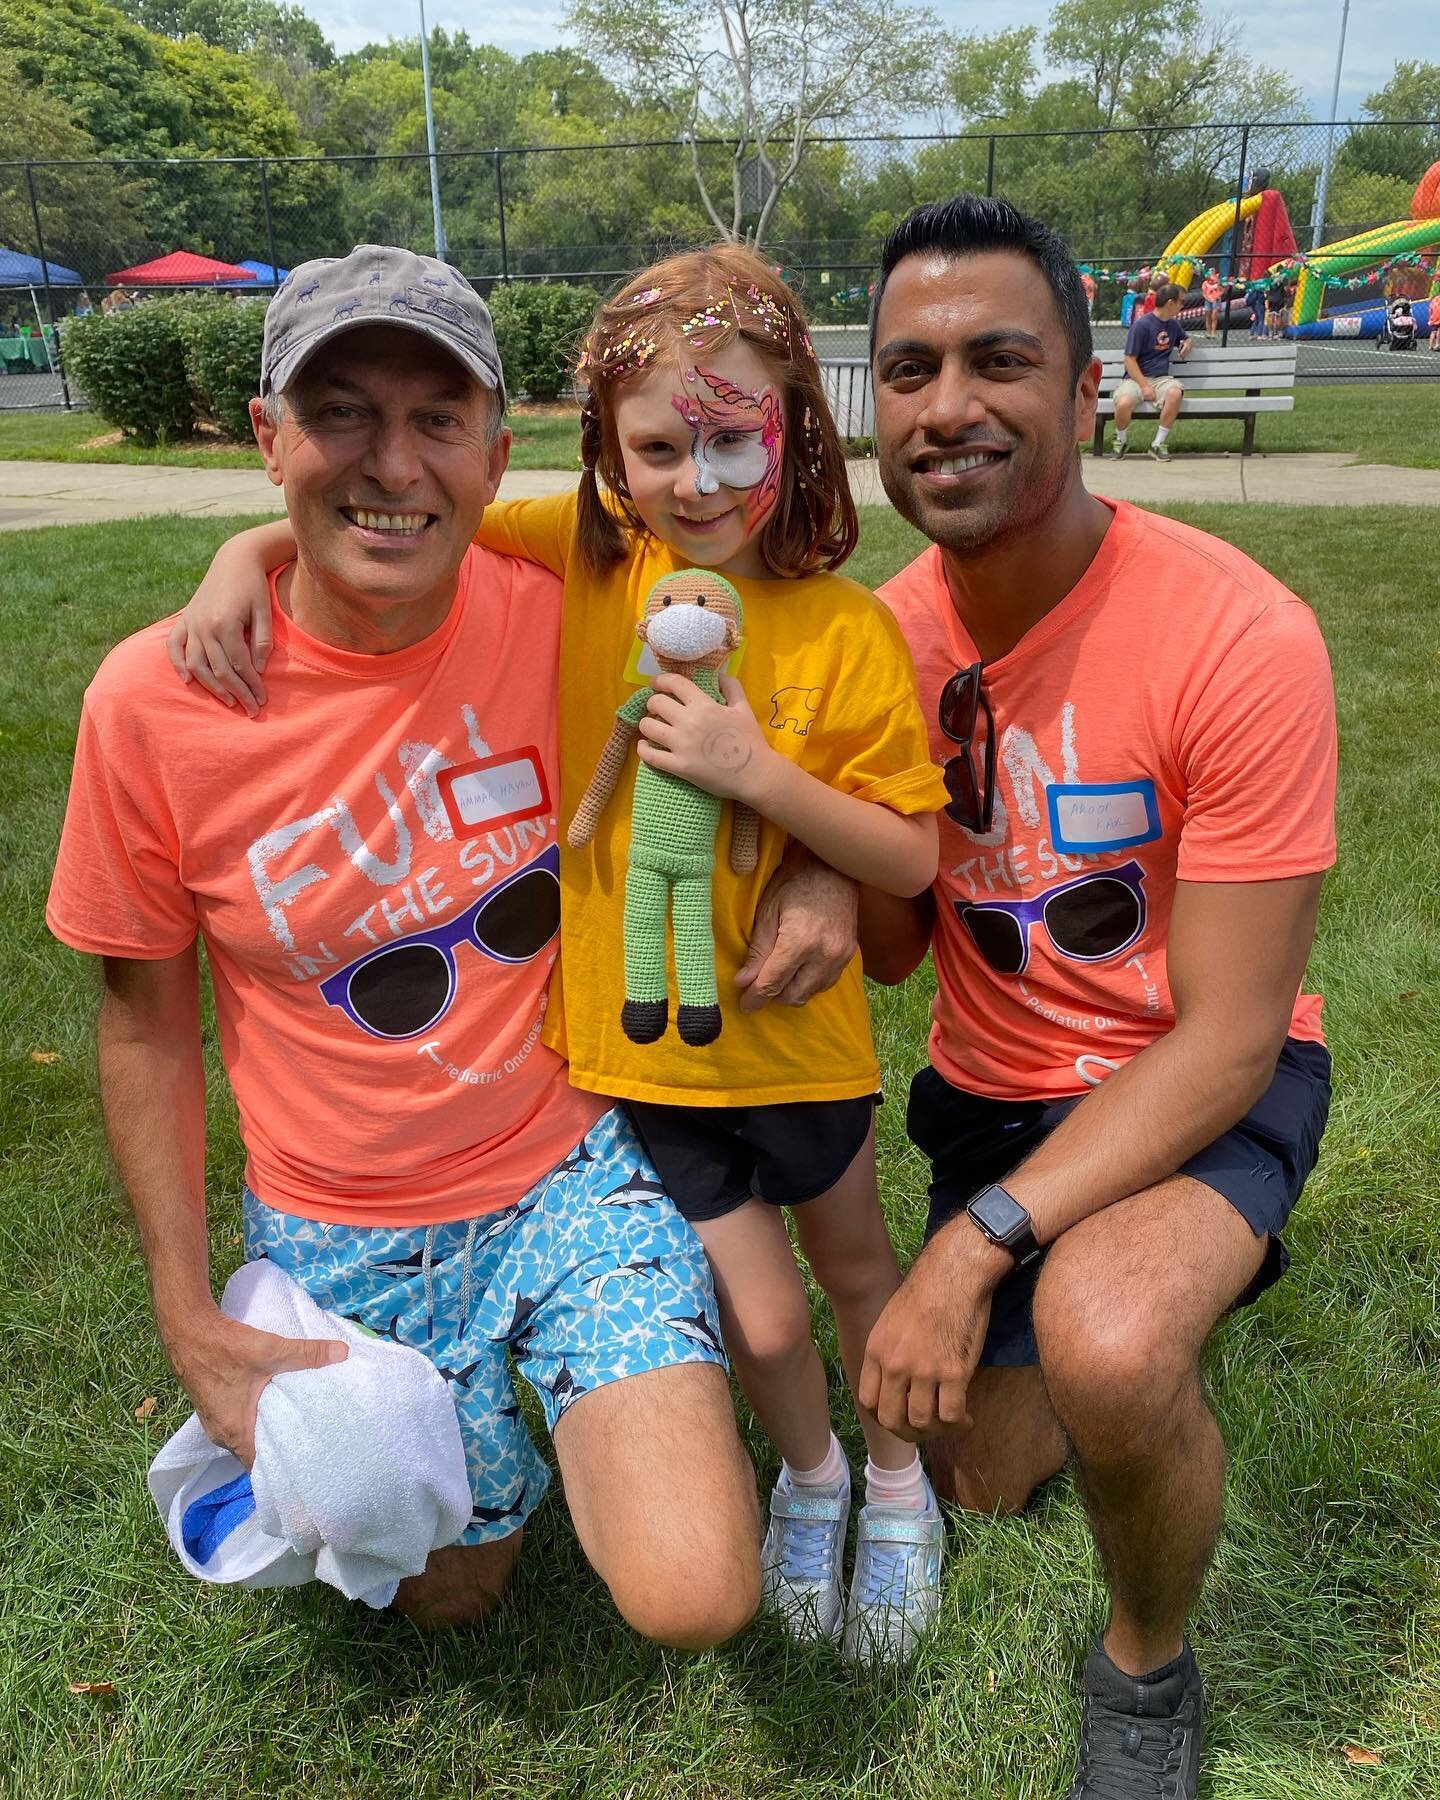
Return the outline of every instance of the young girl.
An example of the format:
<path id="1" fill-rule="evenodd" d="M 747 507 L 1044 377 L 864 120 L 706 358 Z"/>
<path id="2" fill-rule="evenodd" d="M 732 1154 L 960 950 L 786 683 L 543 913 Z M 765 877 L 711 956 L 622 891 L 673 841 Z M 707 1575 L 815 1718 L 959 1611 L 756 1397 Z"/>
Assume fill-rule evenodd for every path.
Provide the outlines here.
<path id="1" fill-rule="evenodd" d="M 873 1109 L 880 1082 L 857 960 L 834 988 L 805 1005 L 743 1012 L 731 1002 L 757 904 L 791 837 L 855 879 L 901 895 L 923 891 L 935 874 L 943 779 L 930 760 L 908 652 L 889 613 L 869 592 L 833 572 L 853 550 L 858 528 L 839 443 L 798 301 L 761 261 L 734 246 L 680 255 L 644 272 L 598 310 L 578 368 L 586 387 L 579 494 L 491 506 L 479 541 L 548 566 L 565 578 L 560 711 L 561 829 L 570 825 L 624 703 L 650 680 L 655 690 L 620 782 L 587 845 L 562 851 L 562 955 L 546 1036 L 569 1057 L 575 1085 L 626 1100 L 669 1193 L 703 1240 L 714 1271 L 725 1341 L 743 1390 L 782 1458 L 763 1555 L 766 1593 L 798 1636 L 843 1637 L 847 1654 L 902 1660 L 936 1610 L 943 1538 L 940 1514 L 914 1448 L 862 1415 L 869 1460 L 848 1604 L 841 1573 L 850 1503 L 850 1472 L 830 1425 L 826 1379 L 781 1207 L 792 1207 L 797 1237 L 833 1310 L 845 1372 L 857 1384 L 869 1332 L 900 1279 L 877 1199 Z M 723 1028 L 704 1048 L 682 1042 L 674 1027 L 641 1045 L 625 1033 L 622 942 L 631 795 L 637 757 L 761 815 L 758 863 L 739 876 L 717 855 L 712 908 Z M 744 632 L 719 704 L 688 681 L 641 672 L 635 626 L 656 579 L 693 566 L 722 573 L 743 597 Z M 260 528 L 224 547 L 187 613 L 193 668 L 262 591 L 265 569 L 293 554 L 286 526 Z"/>

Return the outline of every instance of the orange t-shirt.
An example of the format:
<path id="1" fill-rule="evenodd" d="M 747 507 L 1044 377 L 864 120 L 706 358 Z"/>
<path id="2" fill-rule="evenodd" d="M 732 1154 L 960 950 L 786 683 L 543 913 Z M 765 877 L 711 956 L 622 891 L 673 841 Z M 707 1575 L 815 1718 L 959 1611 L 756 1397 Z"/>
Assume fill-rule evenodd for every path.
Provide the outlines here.
<path id="1" fill-rule="evenodd" d="M 163 648 L 168 620 L 128 638 L 108 655 L 86 694 L 66 819 L 46 916 L 52 932 L 77 950 L 126 958 L 169 959 L 203 933 L 212 974 L 223 1059 L 238 1104 L 251 1188 L 271 1207 L 317 1220 L 362 1225 L 418 1225 L 484 1214 L 514 1202 L 570 1150 L 605 1107 L 569 1086 L 565 1061 L 541 1042 L 548 980 L 558 949 L 556 696 L 562 584 L 541 568 L 472 547 L 446 621 L 422 642 L 388 656 L 356 655 L 308 637 L 271 598 L 276 646 L 266 673 L 270 702 L 254 721 L 175 679 Z"/>
<path id="2" fill-rule="evenodd" d="M 929 1051 L 936 1069 L 959 1088 L 997 1098 L 1051 1098 L 1084 1092 L 1174 1025 L 1165 946 L 1176 882 L 1248 882 L 1318 873 L 1333 863 L 1336 736 L 1333 692 L 1326 649 L 1311 609 L 1251 560 L 1214 537 L 1123 503 L 1106 502 L 1116 514 L 1093 562 L 1075 588 L 984 674 L 997 730 L 997 778 L 992 830 L 982 835 L 963 830 L 942 813 L 934 949 L 938 986 Z M 933 546 L 879 590 L 910 644 L 936 761 L 956 753 L 937 722 L 945 681 L 979 657 L 952 604 L 939 549 Z M 1299 996 L 1289 1035 L 1322 1042 L 1319 996 Z"/>

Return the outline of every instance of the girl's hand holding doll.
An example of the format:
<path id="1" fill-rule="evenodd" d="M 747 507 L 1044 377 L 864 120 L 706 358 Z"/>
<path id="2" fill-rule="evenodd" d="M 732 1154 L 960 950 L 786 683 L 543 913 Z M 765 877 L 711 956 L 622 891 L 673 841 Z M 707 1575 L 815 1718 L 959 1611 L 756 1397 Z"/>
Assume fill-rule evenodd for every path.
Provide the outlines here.
<path id="1" fill-rule="evenodd" d="M 726 703 L 717 703 L 686 676 L 662 673 L 653 678 L 654 695 L 646 718 L 641 721 L 637 755 L 650 766 L 690 782 L 713 795 L 746 803 L 762 813 L 776 765 L 785 762 L 767 741 L 738 681 L 722 674 L 718 679 Z"/>

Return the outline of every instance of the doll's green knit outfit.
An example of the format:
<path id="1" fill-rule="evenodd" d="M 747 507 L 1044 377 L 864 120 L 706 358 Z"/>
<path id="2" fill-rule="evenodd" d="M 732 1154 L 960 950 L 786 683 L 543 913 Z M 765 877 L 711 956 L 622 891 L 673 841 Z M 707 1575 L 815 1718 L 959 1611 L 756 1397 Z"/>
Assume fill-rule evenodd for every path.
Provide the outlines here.
<path id="1" fill-rule="evenodd" d="M 721 1028 L 712 917 L 712 885 L 716 840 L 724 801 L 686 781 L 642 762 L 636 770 L 624 916 L 625 1005 L 621 1020 L 632 1041 L 649 1043 L 664 1033 L 667 1006 L 666 915 L 672 918 L 679 1005 L 677 1029 L 684 1042 L 698 1046 L 714 1041 Z M 653 692 L 648 685 L 628 698 L 616 716 L 637 728 Z M 691 678 L 709 697 L 723 704 L 716 670 L 702 668 L 691 671 Z"/>

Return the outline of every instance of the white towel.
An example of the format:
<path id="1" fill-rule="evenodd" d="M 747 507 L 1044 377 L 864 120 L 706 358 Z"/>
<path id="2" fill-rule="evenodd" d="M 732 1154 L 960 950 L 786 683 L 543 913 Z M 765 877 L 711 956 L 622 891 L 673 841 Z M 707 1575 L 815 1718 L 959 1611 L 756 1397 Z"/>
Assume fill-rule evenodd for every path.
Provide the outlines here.
<path id="1" fill-rule="evenodd" d="M 421 1573 L 432 1550 L 453 1543 L 471 1522 L 472 1504 L 458 1422 L 448 1383 L 419 1351 L 377 1338 L 316 1306 L 302 1288 L 270 1261 L 263 1259 L 242 1266 L 229 1280 L 221 1303 L 224 1313 L 258 1329 L 293 1338 L 338 1338 L 349 1345 L 347 1360 L 320 1369 L 278 1373 L 264 1387 L 257 1410 L 254 1466 L 248 1478 L 235 1456 L 212 1443 L 194 1414 L 165 1445 L 150 1468 L 148 1484 L 170 1539 L 186 1568 L 203 1581 L 252 1587 L 289 1586 L 317 1578 L 378 1609 L 392 1602 L 400 1578 Z"/>

